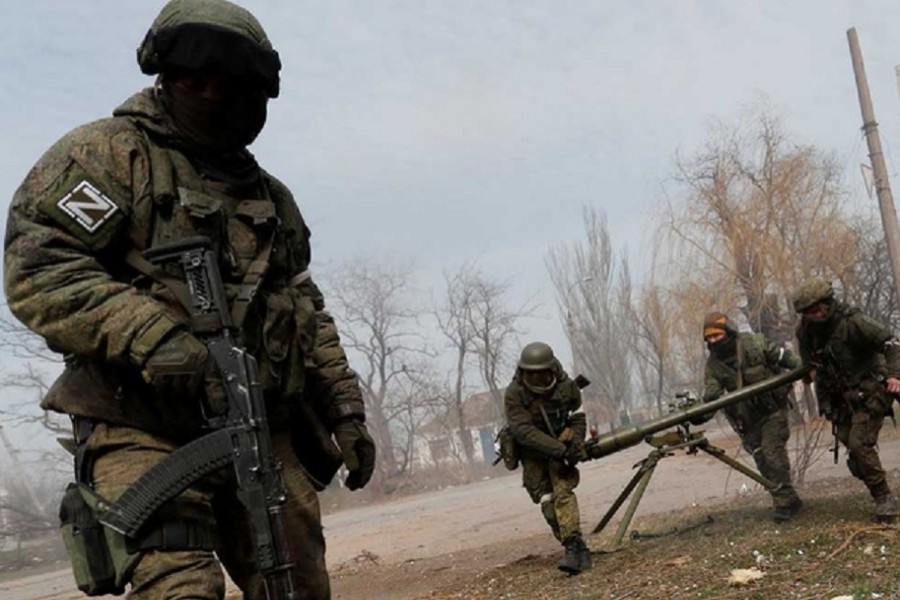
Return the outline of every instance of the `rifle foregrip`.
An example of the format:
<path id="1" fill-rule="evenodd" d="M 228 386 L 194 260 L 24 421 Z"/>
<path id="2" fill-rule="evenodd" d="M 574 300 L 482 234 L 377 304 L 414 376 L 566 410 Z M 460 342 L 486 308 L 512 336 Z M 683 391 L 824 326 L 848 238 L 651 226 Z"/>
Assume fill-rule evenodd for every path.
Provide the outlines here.
<path id="1" fill-rule="evenodd" d="M 200 478 L 231 463 L 233 459 L 232 432 L 227 428 L 209 434 L 181 447 L 146 472 L 120 496 L 100 519 L 101 523 L 131 538 L 135 538 L 143 524 L 160 505 L 180 494 Z"/>

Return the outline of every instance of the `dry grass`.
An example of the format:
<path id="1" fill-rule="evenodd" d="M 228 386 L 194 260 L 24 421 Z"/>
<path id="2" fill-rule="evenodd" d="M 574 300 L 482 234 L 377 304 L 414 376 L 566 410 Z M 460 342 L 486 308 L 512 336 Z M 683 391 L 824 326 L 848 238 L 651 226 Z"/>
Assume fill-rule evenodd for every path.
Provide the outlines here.
<path id="1" fill-rule="evenodd" d="M 861 599 L 900 599 L 900 526 L 875 524 L 871 518 L 872 504 L 857 481 L 843 479 L 805 487 L 806 508 L 790 524 L 773 524 L 765 498 L 740 499 L 710 510 L 694 508 L 651 520 L 639 518 L 635 524 L 643 532 L 667 532 L 678 528 L 682 533 L 624 543 L 622 550 L 609 553 L 599 550 L 611 542 L 612 532 L 604 532 L 587 540 L 594 551 L 594 570 L 570 578 L 554 569 L 559 555 L 525 556 L 516 562 L 484 571 L 464 586 L 420 596 L 431 600 L 470 599 L 575 600 L 748 599 L 771 600 L 789 599 L 810 600 L 828 599 L 843 595 Z M 739 587 L 728 583 L 731 570 L 755 568 L 762 570 L 764 577 Z"/>

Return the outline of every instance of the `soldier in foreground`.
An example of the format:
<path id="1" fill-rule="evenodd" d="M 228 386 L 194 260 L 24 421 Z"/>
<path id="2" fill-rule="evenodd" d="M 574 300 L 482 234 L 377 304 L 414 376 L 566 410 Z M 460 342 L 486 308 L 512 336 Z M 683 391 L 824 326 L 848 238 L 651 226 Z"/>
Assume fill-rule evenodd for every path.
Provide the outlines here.
<path id="1" fill-rule="evenodd" d="M 505 394 L 505 411 L 509 427 L 514 438 L 523 470 L 523 483 L 533 502 L 540 505 L 542 514 L 565 550 L 559 569 L 573 575 L 591 568 L 591 555 L 582 537 L 578 504 L 574 489 L 579 483 L 578 461 L 587 458 L 584 443 L 586 431 L 586 419 L 581 407 L 581 393 L 577 383 L 568 377 L 549 345 L 541 342 L 527 344 L 522 351 L 516 373 Z"/>
<path id="2" fill-rule="evenodd" d="M 727 419 L 742 441 L 743 447 L 753 458 L 761 474 L 778 486 L 770 492 L 773 500 L 774 510 L 773 518 L 777 522 L 787 521 L 800 510 L 803 504 L 791 483 L 790 464 L 786 448 L 790 432 L 788 420 L 788 389 L 784 387 L 759 395 L 724 409 Z M 788 349 L 777 346 L 760 334 L 739 333 L 733 323 L 723 312 L 713 312 L 706 316 L 703 327 L 703 336 L 709 352 L 704 374 L 705 384 L 704 401 L 713 401 L 723 394 L 777 375 L 782 369 L 793 369 L 800 366 L 800 360 Z"/>
<path id="3" fill-rule="evenodd" d="M 155 85 L 132 96 L 108 118 L 76 128 L 53 146 L 32 169 L 16 193 L 10 208 L 5 245 L 5 289 L 11 311 L 65 358 L 65 370 L 43 400 L 41 407 L 73 416 L 77 478 L 109 502 L 120 496 L 140 475 L 201 434 L 207 415 L 215 413 L 222 399 L 222 384 L 179 296 L 184 274 L 156 269 L 140 258 L 142 251 L 199 235 L 211 239 L 240 341 L 258 363 L 276 458 L 282 463 L 286 500 L 283 507 L 286 536 L 293 544 L 294 598 L 330 598 L 317 493 L 345 462 L 350 490 L 365 486 L 373 473 L 375 449 L 364 423 L 365 411 L 356 375 L 351 371 L 322 295 L 310 276 L 310 233 L 289 190 L 261 168 L 247 148 L 264 127 L 268 101 L 278 96 L 280 60 L 258 21 L 244 9 L 223 0 L 173 0 L 164 6 L 139 48 L 138 61 L 143 73 L 158 75 Z M 137 539 L 128 539 L 127 572 L 115 574 L 129 582 L 131 599 L 220 599 L 225 595 L 221 562 L 247 598 L 265 598 L 252 549 L 253 532 L 244 509 L 236 499 L 234 475 L 219 470 L 161 507 Z"/>
<path id="4" fill-rule="evenodd" d="M 895 395 L 900 393 L 900 342 L 886 326 L 860 311 L 837 300 L 831 283 L 821 278 L 812 278 L 802 283 L 795 292 L 792 305 L 802 318 L 797 330 L 800 354 L 804 361 L 813 367 L 809 379 L 814 383 L 819 405 L 819 412 L 832 422 L 835 437 L 848 449 L 847 465 L 852 475 L 865 483 L 875 503 L 875 517 L 879 520 L 890 520 L 898 515 L 897 503 L 887 482 L 877 449 L 878 437 L 886 416 L 892 414 Z"/>

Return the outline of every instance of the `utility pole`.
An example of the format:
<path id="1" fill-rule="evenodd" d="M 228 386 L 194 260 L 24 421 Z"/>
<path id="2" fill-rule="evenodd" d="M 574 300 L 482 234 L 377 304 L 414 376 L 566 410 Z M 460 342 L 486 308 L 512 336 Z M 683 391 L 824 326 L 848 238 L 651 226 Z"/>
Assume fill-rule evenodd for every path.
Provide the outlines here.
<path id="1" fill-rule="evenodd" d="M 900 232 L 878 131 L 861 52 L 855 28 L 850 28 L 847 33 L 863 121 L 863 130 L 866 136 L 870 159 L 874 177 L 875 188 L 881 214 L 894 285 L 894 300 L 900 307 Z"/>

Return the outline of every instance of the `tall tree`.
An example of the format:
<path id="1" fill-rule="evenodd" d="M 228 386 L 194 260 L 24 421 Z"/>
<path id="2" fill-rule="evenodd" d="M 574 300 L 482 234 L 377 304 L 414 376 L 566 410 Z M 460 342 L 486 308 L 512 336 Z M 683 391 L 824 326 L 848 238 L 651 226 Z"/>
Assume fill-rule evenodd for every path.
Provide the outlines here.
<path id="1" fill-rule="evenodd" d="M 462 446 L 466 462 L 473 463 L 474 447 L 468 431 L 463 405 L 465 397 L 465 377 L 468 357 L 476 352 L 475 341 L 475 330 L 471 317 L 475 301 L 475 288 L 473 284 L 479 276 L 474 264 L 464 263 L 454 274 L 445 273 L 445 295 L 441 306 L 435 308 L 434 313 L 442 334 L 453 355 L 452 390 L 451 394 L 452 406 L 448 407 L 456 416 L 457 430 Z"/>
<path id="2" fill-rule="evenodd" d="M 345 346 L 351 354 L 351 363 L 358 372 L 367 409 L 367 419 L 379 448 L 379 470 L 381 476 L 395 474 L 401 470 L 400 454 L 395 447 L 391 419 L 400 380 L 406 377 L 407 367 L 423 350 L 422 340 L 415 327 L 419 313 L 411 304 L 412 269 L 410 265 L 403 265 L 375 259 L 357 259 L 343 263 L 328 280 L 331 288 L 330 297 L 334 303 Z"/>
<path id="3" fill-rule="evenodd" d="M 632 388 L 631 356 L 627 318 L 630 301 L 631 282 L 626 258 L 616 261 L 605 216 L 593 209 L 585 208 L 583 215 L 586 238 L 570 245 L 552 248 L 546 258 L 547 267 L 569 324 L 567 328 L 574 359 L 579 367 L 593 384 L 587 392 L 605 406 L 610 417 L 615 417 L 631 408 Z"/>
<path id="4" fill-rule="evenodd" d="M 790 294 L 798 281 L 813 274 L 826 273 L 838 277 L 852 269 L 857 241 L 855 230 L 847 223 L 840 169 L 835 159 L 814 147 L 792 143 L 771 108 L 762 104 L 747 109 L 735 127 L 717 123 L 705 145 L 691 157 L 677 160 L 677 181 L 680 185 L 681 201 L 670 207 L 668 231 L 689 248 L 695 259 L 702 258 L 703 270 L 696 273 L 718 292 L 714 297 L 718 305 L 738 307 L 750 328 L 777 340 L 789 339 L 795 318 L 789 307 Z"/>
<path id="5" fill-rule="evenodd" d="M 500 383 L 508 378 L 517 351 L 518 337 L 521 332 L 518 325 L 520 319 L 533 313 L 533 308 L 526 302 L 518 308 L 510 308 L 508 296 L 509 283 L 488 278 L 479 273 L 474 273 L 468 280 L 467 286 L 471 289 L 471 302 L 468 314 L 469 326 L 472 332 L 472 341 L 481 380 L 487 388 L 492 398 L 497 418 L 503 418 L 504 412 L 502 387 Z"/>

